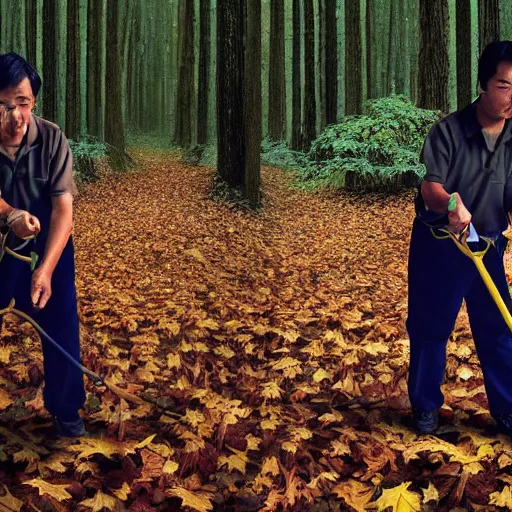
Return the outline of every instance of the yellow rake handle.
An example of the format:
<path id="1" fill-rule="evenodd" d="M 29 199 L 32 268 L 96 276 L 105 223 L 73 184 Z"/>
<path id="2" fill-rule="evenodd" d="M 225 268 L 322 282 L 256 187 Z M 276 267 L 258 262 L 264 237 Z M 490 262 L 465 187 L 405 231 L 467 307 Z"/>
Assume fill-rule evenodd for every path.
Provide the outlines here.
<path id="1" fill-rule="evenodd" d="M 487 252 L 491 244 L 490 240 L 484 237 L 479 237 L 487 243 L 485 249 L 474 252 L 470 249 L 467 243 L 468 230 L 466 229 L 459 235 L 455 234 L 448 230 L 444 229 L 439 230 L 447 234 L 444 236 L 437 236 L 432 228 L 431 231 L 435 238 L 442 239 L 451 238 L 460 250 L 473 261 L 478 271 L 494 301 L 499 309 L 501 314 L 512 333 L 512 316 L 492 279 L 483 263 L 483 258 Z"/>

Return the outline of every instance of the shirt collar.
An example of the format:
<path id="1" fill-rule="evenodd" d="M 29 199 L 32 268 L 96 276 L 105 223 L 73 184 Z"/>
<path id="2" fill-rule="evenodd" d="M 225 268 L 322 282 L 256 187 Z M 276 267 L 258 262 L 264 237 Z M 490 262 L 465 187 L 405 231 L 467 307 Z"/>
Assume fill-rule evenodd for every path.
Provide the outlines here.
<path id="1" fill-rule="evenodd" d="M 482 132 L 482 127 L 478 121 L 476 109 L 480 96 L 471 104 L 464 108 L 461 112 L 461 118 L 463 125 L 464 132 L 467 138 L 471 138 Z M 504 126 L 502 133 L 501 143 L 506 142 L 512 138 L 512 125 L 511 120 L 507 119 Z"/>

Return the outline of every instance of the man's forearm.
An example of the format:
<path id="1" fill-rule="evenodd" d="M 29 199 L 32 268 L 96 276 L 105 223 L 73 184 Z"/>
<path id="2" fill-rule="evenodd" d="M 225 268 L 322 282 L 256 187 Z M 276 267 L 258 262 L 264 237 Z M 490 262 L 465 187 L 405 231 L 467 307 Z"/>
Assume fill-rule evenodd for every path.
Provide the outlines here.
<path id="1" fill-rule="evenodd" d="M 2 199 L 0 197 L 0 217 L 7 217 L 11 212 L 14 208 Z"/>
<path id="2" fill-rule="evenodd" d="M 43 259 L 41 266 L 45 268 L 48 272 L 53 273 L 54 270 L 71 235 L 73 222 L 72 217 L 72 198 L 70 195 L 70 201 L 63 204 L 60 202 L 54 203 L 50 220 L 49 233 Z"/>
<path id="3" fill-rule="evenodd" d="M 433 182 L 423 181 L 421 188 L 421 194 L 428 209 L 440 214 L 447 213 L 448 204 L 450 197 L 450 193 L 446 192 L 442 184 Z"/>

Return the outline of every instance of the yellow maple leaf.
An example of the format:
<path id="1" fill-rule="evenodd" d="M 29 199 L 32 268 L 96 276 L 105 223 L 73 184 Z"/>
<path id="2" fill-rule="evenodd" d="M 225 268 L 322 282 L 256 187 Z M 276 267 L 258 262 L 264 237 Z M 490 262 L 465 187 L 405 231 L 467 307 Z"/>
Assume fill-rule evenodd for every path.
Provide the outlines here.
<path id="1" fill-rule="evenodd" d="M 325 349 L 321 340 L 314 340 L 307 346 L 301 349 L 301 352 L 309 353 L 312 357 L 320 358 L 324 356 L 325 354 Z"/>
<path id="2" fill-rule="evenodd" d="M 498 467 L 501 469 L 508 466 L 512 465 L 512 457 L 505 453 L 503 453 L 499 456 L 498 461 Z"/>
<path id="3" fill-rule="evenodd" d="M 55 485 L 38 478 L 27 481 L 23 482 L 23 485 L 27 485 L 38 488 L 39 496 L 48 495 L 60 502 L 73 497 L 68 493 L 66 489 L 69 485 Z"/>
<path id="4" fill-rule="evenodd" d="M 205 320 L 201 320 L 196 323 L 197 327 L 210 329 L 211 330 L 217 330 L 219 329 L 219 325 L 215 320 L 211 319 L 207 319 Z"/>
<path id="5" fill-rule="evenodd" d="M 23 448 L 23 449 L 13 454 L 13 460 L 15 463 L 20 462 L 33 462 L 40 459 L 40 458 L 39 454 L 28 448 Z"/>
<path id="6" fill-rule="evenodd" d="M 432 483 L 433 482 L 429 482 L 429 484 L 427 488 L 422 490 L 424 498 L 424 502 L 426 503 L 430 501 L 434 501 L 437 503 L 439 500 L 439 494 L 436 488 Z"/>
<path id="7" fill-rule="evenodd" d="M 173 369 L 174 368 L 178 369 L 181 368 L 181 358 L 179 354 L 174 354 L 172 353 L 167 355 L 167 365 L 169 369 Z"/>
<path id="8" fill-rule="evenodd" d="M 76 445 L 71 445 L 66 448 L 70 451 L 79 452 L 78 459 L 85 459 L 96 454 L 101 454 L 110 459 L 115 455 L 125 456 L 130 453 L 135 453 L 135 444 L 126 441 L 125 443 L 103 438 L 104 439 L 96 439 L 83 437 L 85 438 L 80 438 L 80 443 Z"/>
<path id="9" fill-rule="evenodd" d="M 193 350 L 197 352 L 199 352 L 208 353 L 210 350 L 208 346 L 205 343 L 201 342 L 195 342 L 193 345 Z"/>
<path id="10" fill-rule="evenodd" d="M 167 460 L 164 465 L 162 469 L 163 473 L 168 475 L 173 474 L 178 470 L 179 466 L 180 465 L 176 462 L 171 460 Z"/>
<path id="11" fill-rule="evenodd" d="M 275 456 L 273 456 L 265 458 L 261 469 L 261 474 L 264 475 L 270 474 L 273 476 L 277 476 L 280 472 L 278 462 Z"/>
<path id="12" fill-rule="evenodd" d="M 249 460 L 246 453 L 236 449 L 229 446 L 228 447 L 233 453 L 233 455 L 229 456 L 227 460 L 229 470 L 236 469 L 245 475 L 246 469 L 246 464 Z"/>
<path id="13" fill-rule="evenodd" d="M 10 345 L 6 345 L 4 346 L 0 346 L 0 362 L 7 365 L 10 361 L 11 354 L 14 350 L 14 346 Z"/>
<path id="14" fill-rule="evenodd" d="M 382 342 L 372 342 L 374 343 L 369 343 L 366 345 L 362 347 L 364 351 L 371 355 L 377 355 L 383 353 L 388 353 L 389 351 L 389 346 L 386 344 Z"/>
<path id="15" fill-rule="evenodd" d="M 194 258 L 200 262 L 206 265 L 207 261 L 204 257 L 199 249 L 193 248 L 191 249 L 184 250 L 184 254 L 185 254 Z"/>
<path id="16" fill-rule="evenodd" d="M 182 505 L 193 509 L 199 512 L 205 512 L 213 510 L 213 506 L 212 501 L 214 497 L 214 494 L 209 492 L 200 492 L 198 491 L 192 492 L 182 487 L 173 487 L 168 492 L 172 495 L 181 499 L 182 499 Z"/>
<path id="17" fill-rule="evenodd" d="M 249 433 L 245 437 L 247 441 L 247 450 L 259 450 L 259 446 L 262 441 L 261 438 L 259 438 Z"/>
<path id="18" fill-rule="evenodd" d="M 278 385 L 275 381 L 270 381 L 262 384 L 263 389 L 261 393 L 261 394 L 264 398 L 271 399 L 278 399 L 280 398 L 283 391 Z"/>
<path id="19" fill-rule="evenodd" d="M 205 446 L 205 441 L 200 437 L 196 435 L 191 432 L 184 432 L 179 436 L 183 441 L 184 439 L 186 444 L 184 449 L 185 453 L 193 453 L 204 448 Z"/>
<path id="20" fill-rule="evenodd" d="M 122 501 L 126 501 L 127 500 L 129 496 L 131 491 L 130 486 L 127 482 L 123 482 L 123 484 L 120 489 L 110 489 L 113 494 Z"/>
<path id="21" fill-rule="evenodd" d="M 179 334 L 181 327 L 180 325 L 176 320 L 170 321 L 166 318 L 160 318 L 158 325 L 158 329 L 160 329 L 173 336 L 177 336 Z"/>
<path id="22" fill-rule="evenodd" d="M 200 411 L 187 409 L 186 412 L 185 416 L 183 418 L 184 421 L 193 427 L 196 428 L 201 424 L 205 422 L 205 417 Z"/>
<path id="23" fill-rule="evenodd" d="M 219 346 L 214 349 L 214 353 L 219 356 L 224 357 L 227 359 L 230 359 L 236 355 L 235 352 L 228 347 L 224 345 L 220 345 L 222 346 Z"/>
<path id="24" fill-rule="evenodd" d="M 106 494 L 98 490 L 94 497 L 80 502 L 80 505 L 92 509 L 92 512 L 100 512 L 105 508 L 108 510 L 112 510 L 117 506 L 118 500 L 114 497 Z"/>
<path id="25" fill-rule="evenodd" d="M 276 430 L 279 425 L 281 425 L 281 421 L 277 419 L 273 418 L 269 419 L 265 419 L 260 422 L 260 425 L 262 429 L 267 430 Z"/>
<path id="26" fill-rule="evenodd" d="M 408 488 L 412 482 L 405 482 L 396 487 L 389 489 L 383 489 L 383 493 L 375 502 L 379 512 L 384 510 L 389 507 L 392 507 L 392 512 L 420 512 L 420 497 L 417 493 L 409 491 Z"/>
<path id="27" fill-rule="evenodd" d="M 327 425 L 331 423 L 342 422 L 344 418 L 342 414 L 338 411 L 334 410 L 333 411 L 332 413 L 326 413 L 319 417 L 318 420 L 319 421 L 325 425 Z"/>
<path id="28" fill-rule="evenodd" d="M 320 483 L 326 480 L 328 481 L 335 482 L 339 479 L 339 474 L 333 471 L 329 472 L 321 472 L 318 476 L 313 478 L 306 486 L 312 489 L 316 489 Z"/>
<path id="29" fill-rule="evenodd" d="M 507 484 L 501 492 L 497 491 L 490 494 L 489 505 L 495 505 L 499 507 L 505 507 L 509 510 L 512 510 L 512 487 Z"/>
<path id="30" fill-rule="evenodd" d="M 313 375 L 313 382 L 318 383 L 325 379 L 330 380 L 331 380 L 332 376 L 327 372 L 323 369 L 318 369 Z"/>
<path id="31" fill-rule="evenodd" d="M 3 485 L 5 491 L 4 495 L 0 497 L 0 511 L 4 509 L 1 507 L 6 507 L 9 511 L 20 512 L 21 508 L 23 507 L 24 503 L 13 496 L 5 485 Z"/>
<path id="32" fill-rule="evenodd" d="M 300 440 L 298 439 L 306 440 L 310 439 L 313 437 L 313 433 L 308 429 L 303 427 L 293 427 L 289 429 L 289 430 L 292 435 L 295 439 Z"/>

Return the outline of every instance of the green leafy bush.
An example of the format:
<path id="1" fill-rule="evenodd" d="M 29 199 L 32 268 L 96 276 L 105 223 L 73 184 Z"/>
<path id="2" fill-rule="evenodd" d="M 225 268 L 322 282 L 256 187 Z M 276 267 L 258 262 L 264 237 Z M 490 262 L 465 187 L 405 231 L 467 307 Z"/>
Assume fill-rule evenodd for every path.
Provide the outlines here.
<path id="1" fill-rule="evenodd" d="M 73 164 L 75 180 L 80 184 L 94 181 L 109 173 L 109 166 L 106 151 L 106 146 L 93 137 L 88 136 L 78 141 L 69 140 L 69 144 L 73 155 Z"/>
<path id="2" fill-rule="evenodd" d="M 314 186 L 344 187 L 355 191 L 376 190 L 394 190 L 415 185 L 424 176 L 425 170 L 423 165 L 419 163 L 419 155 L 424 139 L 433 123 L 440 118 L 442 113 L 418 108 L 404 96 L 398 95 L 369 101 L 365 105 L 368 115 L 346 116 L 339 124 L 328 126 L 313 143 L 307 156 L 309 161 L 300 171 L 300 178 Z"/>

